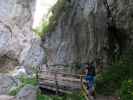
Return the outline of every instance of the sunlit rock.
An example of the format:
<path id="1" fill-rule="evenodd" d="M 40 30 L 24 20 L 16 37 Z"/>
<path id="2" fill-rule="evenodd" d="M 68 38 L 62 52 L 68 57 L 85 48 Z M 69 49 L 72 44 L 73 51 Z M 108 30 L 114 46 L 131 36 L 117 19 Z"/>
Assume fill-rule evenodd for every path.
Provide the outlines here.
<path id="1" fill-rule="evenodd" d="M 19 92 L 16 97 L 17 100 L 36 100 L 37 96 L 36 98 L 37 94 L 37 92 L 36 88 L 30 85 L 27 85 L 23 87 Z"/>
<path id="2" fill-rule="evenodd" d="M 19 66 L 21 62 L 19 62 L 21 58 L 22 60 L 23 58 L 23 64 L 27 65 L 34 65 L 35 62 L 38 66 L 42 60 L 40 62 L 41 57 L 40 59 L 39 56 L 43 55 L 43 51 L 39 43 L 35 46 L 31 46 L 34 44 L 31 42 L 35 40 L 33 39 L 39 39 L 32 30 L 33 18 L 35 10 L 35 0 L 0 0 L 0 60 L 2 56 L 7 56 L 7 58 L 14 59 L 16 60 L 17 64 L 18 65 L 13 65 L 15 69 L 15 66 Z M 39 60 L 32 60 L 38 56 Z M 5 62 L 4 60 L 2 67 L 6 66 L 4 62 Z M 30 53 L 30 56 L 31 57 L 26 58 Z M 21 57 L 23 53 L 25 57 Z M 28 64 L 24 64 L 27 63 L 27 62 L 29 61 L 29 63 Z M 31 53 L 34 53 L 33 56 Z M 29 48 L 28 49 L 28 50 L 25 49 Z"/>
<path id="3" fill-rule="evenodd" d="M 0 100 L 16 100 L 16 97 L 7 95 L 0 95 Z"/>
<path id="4" fill-rule="evenodd" d="M 19 80 L 18 80 L 15 78 L 11 76 L 5 75 L 0 74 L 0 95 L 3 94 L 8 94 L 12 88 L 13 87 L 18 87 L 20 84 Z"/>

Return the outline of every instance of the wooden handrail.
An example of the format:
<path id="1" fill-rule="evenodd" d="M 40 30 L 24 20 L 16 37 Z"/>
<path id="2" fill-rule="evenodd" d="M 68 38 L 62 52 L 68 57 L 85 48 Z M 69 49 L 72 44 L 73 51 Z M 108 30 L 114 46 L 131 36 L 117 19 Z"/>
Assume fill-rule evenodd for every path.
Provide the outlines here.
<path id="1" fill-rule="evenodd" d="M 87 75 L 75 74 L 67 73 L 63 72 L 53 71 L 46 71 L 42 70 L 41 72 L 52 73 L 56 74 L 54 73 L 59 74 L 67 75 L 80 77 L 85 77 Z"/>
<path id="2" fill-rule="evenodd" d="M 81 91 L 86 100 L 90 100 L 87 87 L 86 86 L 83 81 L 83 77 L 82 76 L 80 77 L 81 81 L 81 87 L 82 87 Z"/>
<path id="3" fill-rule="evenodd" d="M 80 63 L 72 62 L 74 63 L 62 64 L 53 64 L 49 65 L 51 64 L 45 64 L 48 66 L 66 66 L 75 65 L 84 64 L 86 63 Z"/>
<path id="4" fill-rule="evenodd" d="M 84 96 L 86 99 L 86 100 L 90 100 L 88 94 L 88 90 L 85 84 L 84 85 L 85 81 L 82 80 L 84 80 L 83 77 L 87 76 L 82 73 L 80 74 L 74 74 L 62 72 L 58 72 L 57 70 L 47 70 L 49 71 L 45 70 L 41 70 L 40 72 L 53 73 L 54 75 L 55 76 L 53 81 L 55 81 L 56 87 L 56 91 L 57 95 L 59 91 L 58 84 L 58 77 L 57 79 L 58 76 L 57 75 L 59 74 L 71 76 L 79 77 L 80 79 L 81 87 L 81 91 Z M 39 76 L 38 75 L 38 77 L 39 77 Z"/>

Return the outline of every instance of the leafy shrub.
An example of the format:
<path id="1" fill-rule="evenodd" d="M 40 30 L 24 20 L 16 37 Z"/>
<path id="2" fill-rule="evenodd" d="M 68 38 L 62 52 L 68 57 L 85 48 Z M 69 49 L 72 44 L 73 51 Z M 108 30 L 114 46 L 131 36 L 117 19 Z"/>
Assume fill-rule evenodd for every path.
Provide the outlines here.
<path id="1" fill-rule="evenodd" d="M 37 100 L 52 100 L 50 97 L 42 94 L 38 94 L 37 96 Z"/>
<path id="2" fill-rule="evenodd" d="M 65 100 L 61 98 L 62 97 L 56 96 L 49 96 L 41 94 L 40 93 L 37 97 L 37 100 Z"/>
<path id="3" fill-rule="evenodd" d="M 127 80 L 129 81 L 125 80 L 127 81 L 123 81 L 120 91 L 120 94 L 121 100 L 133 100 L 133 80 Z"/>
<path id="4" fill-rule="evenodd" d="M 43 95 L 38 95 L 37 98 L 37 100 L 46 100 L 46 97 Z M 48 100 L 48 99 L 47 98 L 47 100 Z"/>
<path id="5" fill-rule="evenodd" d="M 9 95 L 15 96 L 21 89 L 22 88 L 26 85 L 29 84 L 35 86 L 37 85 L 37 82 L 35 78 L 33 78 L 21 77 L 20 80 L 22 83 L 19 87 L 16 88 L 11 91 L 10 91 Z"/>
<path id="6" fill-rule="evenodd" d="M 18 87 L 13 90 L 9 92 L 9 95 L 14 96 L 19 92 L 22 87 L 20 87 L 22 86 Z"/>
<path id="7" fill-rule="evenodd" d="M 81 94 L 79 93 L 66 94 L 63 96 L 47 96 L 39 93 L 37 97 L 37 100 L 85 100 Z"/>
<path id="8" fill-rule="evenodd" d="M 62 100 L 85 100 L 83 96 L 79 93 L 77 93 L 79 92 L 67 95 L 66 96 L 65 98 L 62 98 Z"/>
<path id="9" fill-rule="evenodd" d="M 119 60 L 115 61 L 108 69 L 99 76 L 96 85 L 97 83 L 96 88 L 97 92 L 101 94 L 107 95 L 111 95 L 117 92 L 118 92 L 118 91 L 120 88 L 122 84 L 123 80 L 125 80 L 132 79 L 133 77 L 133 66 L 132 68 L 133 63 L 132 58 L 133 60 L 133 50 L 128 50 L 128 51 L 124 53 L 125 54 L 121 56 Z"/>
<path id="10" fill-rule="evenodd" d="M 37 85 L 37 80 L 35 78 L 31 78 L 24 77 L 20 78 L 21 83 L 22 81 L 22 86 L 24 86 L 28 84 L 35 86 Z"/>

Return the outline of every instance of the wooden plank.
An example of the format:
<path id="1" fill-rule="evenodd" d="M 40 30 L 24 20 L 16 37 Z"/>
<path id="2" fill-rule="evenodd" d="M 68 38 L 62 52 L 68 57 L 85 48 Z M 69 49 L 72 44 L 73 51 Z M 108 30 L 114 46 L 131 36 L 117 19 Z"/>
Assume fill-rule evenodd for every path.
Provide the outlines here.
<path id="1" fill-rule="evenodd" d="M 81 88 L 81 84 L 76 82 L 63 81 L 59 81 L 57 82 L 61 85 L 70 85 L 71 87 L 71 84 L 76 86 L 80 86 Z M 51 84 L 56 82 L 52 80 L 40 80 L 40 82 L 45 84 L 48 83 L 50 84 L 51 82 Z"/>
<path id="2" fill-rule="evenodd" d="M 78 77 L 82 76 L 83 77 L 87 75 L 75 74 L 62 72 L 57 71 L 59 70 L 51 71 L 42 70 L 40 73 L 52 73 L 53 75 L 53 73 L 65 75 Z"/>
<path id="3" fill-rule="evenodd" d="M 71 79 L 71 77 L 69 81 L 69 77 L 67 81 L 67 79 L 62 77 L 63 78 L 58 78 L 57 81 L 59 85 L 68 85 L 72 87 L 79 86 L 77 87 L 81 87 L 81 83 L 79 79 L 78 81 L 76 80 L 75 82 L 75 79 Z M 55 80 L 50 78 L 45 79 L 47 78 L 39 80 L 45 84 L 47 83 L 50 84 L 54 84 L 55 82 Z"/>
<path id="4" fill-rule="evenodd" d="M 81 89 L 81 85 L 79 84 L 77 84 L 73 83 L 75 84 L 68 82 L 61 82 L 59 83 L 58 81 L 58 88 L 72 90 L 80 90 Z M 47 86 L 56 87 L 56 85 L 54 81 L 42 81 L 39 83 Z"/>
<path id="5" fill-rule="evenodd" d="M 82 87 L 86 94 L 88 95 L 88 90 L 84 84 L 83 83 Z"/>
<path id="6" fill-rule="evenodd" d="M 41 73 L 39 73 L 39 78 L 41 86 L 46 88 L 47 89 L 53 90 L 57 92 L 58 91 L 62 92 L 65 91 L 71 92 L 74 91 L 80 91 L 82 88 L 82 90 L 84 94 L 85 98 L 87 98 L 88 92 L 88 91 L 83 83 L 85 83 L 86 82 L 83 77 L 87 75 L 74 74 L 62 72 L 60 72 L 53 70 L 55 71 L 41 71 Z"/>
<path id="7" fill-rule="evenodd" d="M 90 100 L 86 94 L 82 89 L 81 92 L 85 98 L 86 100 Z"/>
<path id="8" fill-rule="evenodd" d="M 39 85 L 39 87 L 50 90 L 55 91 L 56 91 L 56 88 L 47 86 L 41 85 Z M 72 94 L 72 91 L 62 90 L 64 89 L 59 89 L 58 91 L 62 93 Z"/>
<path id="9" fill-rule="evenodd" d="M 86 88 L 85 84 L 82 84 L 82 90 L 81 90 L 83 94 L 86 99 L 87 100 L 91 100 L 90 95 L 89 95 L 87 87 Z"/>
<path id="10" fill-rule="evenodd" d="M 66 77 L 60 76 L 58 77 L 57 75 L 57 80 L 69 81 L 74 82 L 81 82 L 81 79 L 80 79 L 73 77 Z M 54 75 L 43 75 L 45 76 L 40 76 L 39 79 L 50 79 L 54 80 Z M 83 78 L 83 82 L 87 82 L 84 80 Z"/>

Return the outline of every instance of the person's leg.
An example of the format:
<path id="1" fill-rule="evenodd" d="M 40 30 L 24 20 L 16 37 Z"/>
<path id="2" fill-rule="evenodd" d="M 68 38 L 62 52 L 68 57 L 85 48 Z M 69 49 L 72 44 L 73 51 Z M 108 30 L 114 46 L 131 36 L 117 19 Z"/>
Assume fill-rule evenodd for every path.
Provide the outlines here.
<path id="1" fill-rule="evenodd" d="M 94 82 L 95 84 L 93 76 L 89 75 L 91 76 L 87 76 L 86 80 L 87 78 L 87 83 L 88 95 L 92 97 L 92 99 L 95 95 L 94 89 L 95 91 L 94 86 Z"/>
<path id="2" fill-rule="evenodd" d="M 89 95 L 91 100 L 94 100 L 94 94 L 93 96 L 94 92 L 93 82 L 91 81 L 89 81 L 89 88 L 88 92 L 89 90 Z"/>
<path id="3" fill-rule="evenodd" d="M 95 99 L 96 98 L 95 85 L 95 76 L 93 76 L 92 81 L 92 95 Z"/>
<path id="4" fill-rule="evenodd" d="M 88 82 L 88 86 L 89 88 L 88 91 L 89 89 L 89 94 L 92 95 L 93 89 L 93 84 L 91 80 Z"/>
<path id="5" fill-rule="evenodd" d="M 90 96 L 93 96 L 91 97 L 96 98 L 95 85 L 95 76 L 91 76 L 90 80 L 89 81 L 89 92 Z"/>

